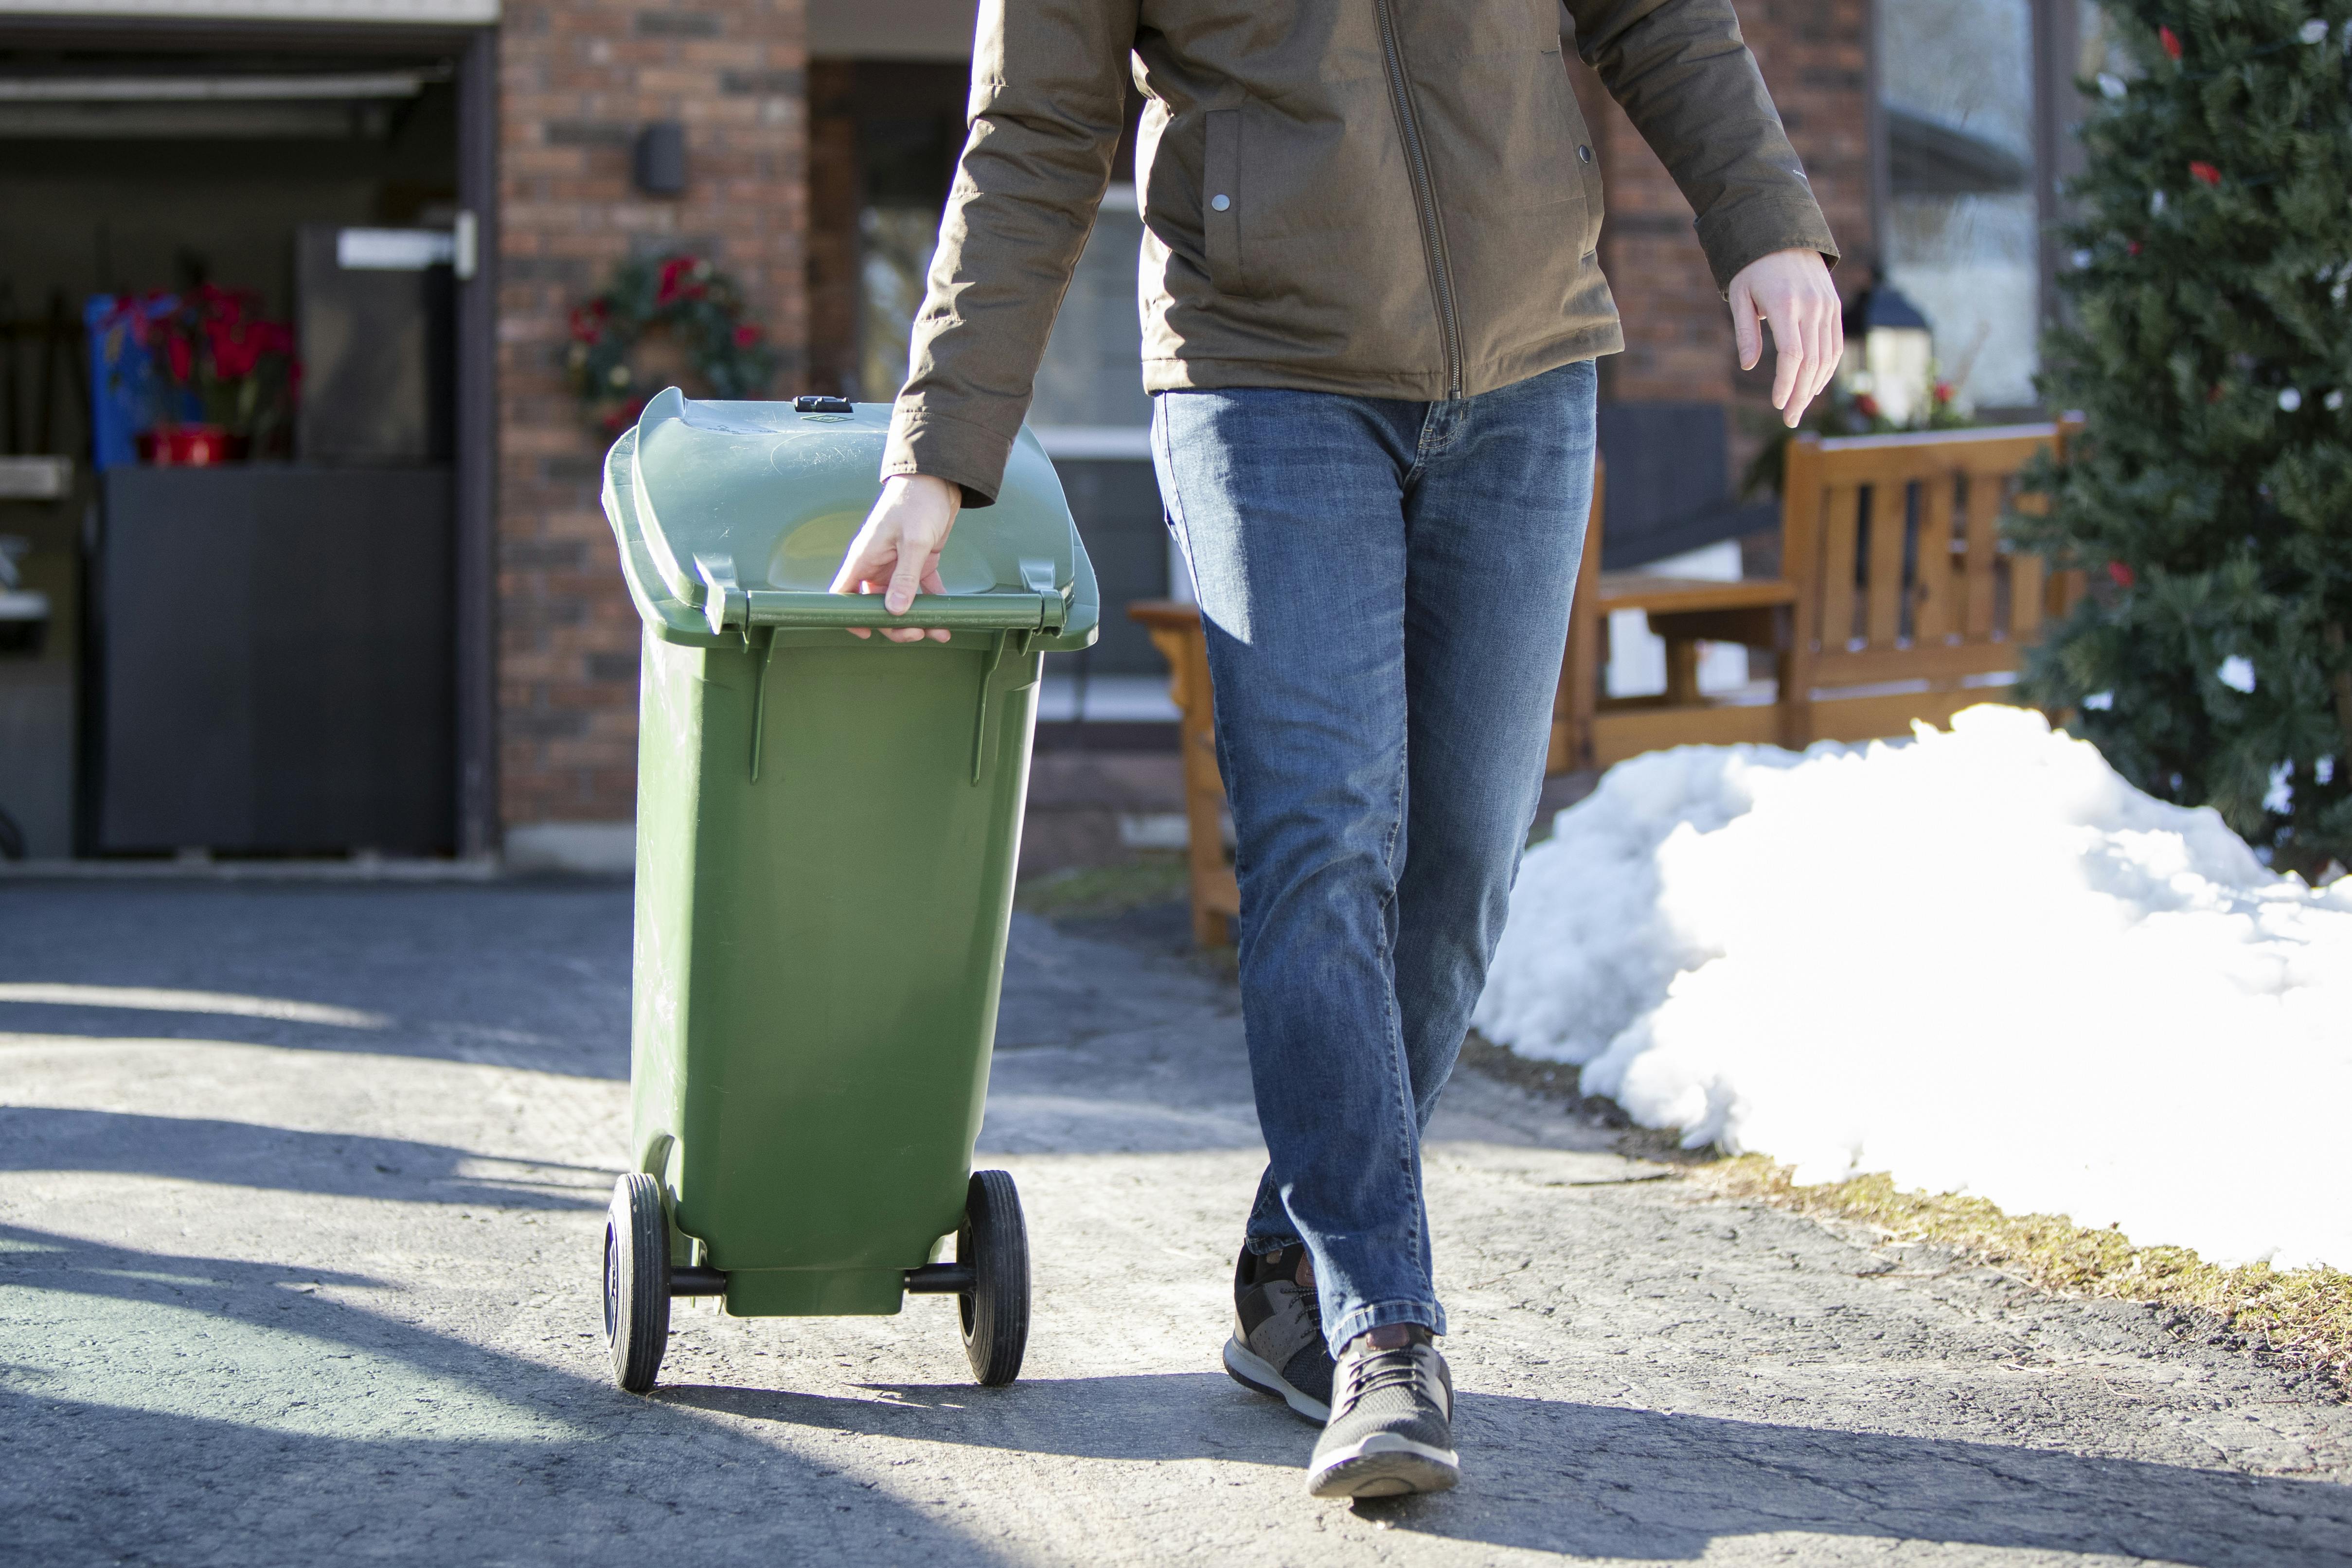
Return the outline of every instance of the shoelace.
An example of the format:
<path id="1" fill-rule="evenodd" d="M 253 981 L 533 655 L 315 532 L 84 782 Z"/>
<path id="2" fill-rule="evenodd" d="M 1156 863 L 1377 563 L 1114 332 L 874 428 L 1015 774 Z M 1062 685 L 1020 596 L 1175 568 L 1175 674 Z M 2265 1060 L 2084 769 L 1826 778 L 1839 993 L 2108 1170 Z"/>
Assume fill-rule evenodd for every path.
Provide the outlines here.
<path id="1" fill-rule="evenodd" d="M 1298 1292 L 1296 1301 L 1309 1319 L 1320 1322 L 1319 1298 L 1316 1285 L 1297 1285 L 1293 1275 L 1286 1274 L 1260 1281 L 1260 1288 L 1270 1290 L 1273 1286 L 1286 1284 Z"/>
<path id="2" fill-rule="evenodd" d="M 1322 1318 L 1318 1292 L 1312 1286 L 1296 1288 L 1298 1291 L 1296 1303 L 1307 1324 L 1313 1328 L 1318 1346 L 1321 1342 L 1321 1326 Z M 1327 1348 L 1324 1353 L 1328 1356 L 1328 1352 Z"/>
<path id="3" fill-rule="evenodd" d="M 1426 1375 L 1415 1352 L 1418 1347 L 1411 1345 L 1391 1350 L 1377 1350 L 1349 1363 L 1348 1389 L 1344 1403 L 1351 1407 L 1370 1394 L 1383 1389 L 1402 1386 L 1433 1400 L 1421 1386 Z"/>

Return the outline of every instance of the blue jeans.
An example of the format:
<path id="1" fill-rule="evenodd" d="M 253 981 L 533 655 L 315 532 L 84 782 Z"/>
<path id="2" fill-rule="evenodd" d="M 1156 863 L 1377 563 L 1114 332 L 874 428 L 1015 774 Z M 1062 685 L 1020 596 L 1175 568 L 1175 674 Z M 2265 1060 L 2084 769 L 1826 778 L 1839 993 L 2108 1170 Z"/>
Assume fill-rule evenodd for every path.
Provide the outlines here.
<path id="1" fill-rule="evenodd" d="M 1170 392 L 1155 396 L 1153 448 L 1168 517 L 1191 565 L 1206 629 L 1220 753 L 1237 837 L 1239 977 L 1255 1093 L 1270 1160 L 1247 1226 L 1246 1246 L 1260 1255 L 1304 1239 L 1316 1267 L 1326 1337 L 1335 1352 L 1371 1327 L 1411 1322 L 1443 1334 L 1423 1192 L 1419 1141 L 1455 1061 L 1507 913 L 1509 890 L 1535 814 L 1591 486 L 1596 372 L 1584 361 L 1471 398 L 1426 403 L 1275 389 Z"/>

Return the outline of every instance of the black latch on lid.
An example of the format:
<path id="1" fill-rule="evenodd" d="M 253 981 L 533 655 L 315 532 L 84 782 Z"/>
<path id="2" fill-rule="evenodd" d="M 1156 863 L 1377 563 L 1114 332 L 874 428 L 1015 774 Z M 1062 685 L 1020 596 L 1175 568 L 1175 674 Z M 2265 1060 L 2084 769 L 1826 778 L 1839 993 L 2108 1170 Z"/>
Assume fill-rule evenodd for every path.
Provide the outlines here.
<path id="1" fill-rule="evenodd" d="M 809 413 L 848 414 L 854 411 L 850 401 L 843 397 L 821 395 L 800 395 L 793 399 L 796 412 Z"/>

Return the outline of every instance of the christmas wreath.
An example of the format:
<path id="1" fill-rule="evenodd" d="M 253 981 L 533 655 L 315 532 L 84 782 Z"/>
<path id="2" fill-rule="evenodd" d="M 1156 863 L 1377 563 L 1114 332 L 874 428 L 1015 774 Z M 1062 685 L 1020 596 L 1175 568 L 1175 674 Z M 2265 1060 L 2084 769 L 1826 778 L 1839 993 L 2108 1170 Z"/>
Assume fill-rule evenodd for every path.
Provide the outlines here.
<path id="1" fill-rule="evenodd" d="M 777 358 L 760 323 L 748 318 L 740 289 L 730 277 L 702 257 L 681 253 L 656 260 L 628 261 L 618 267 L 606 289 L 572 311 L 567 363 L 572 384 L 590 426 L 609 438 L 634 423 L 647 400 L 631 362 L 632 352 L 646 332 L 665 326 L 673 333 L 713 397 L 748 399 L 766 390 L 777 369 Z"/>

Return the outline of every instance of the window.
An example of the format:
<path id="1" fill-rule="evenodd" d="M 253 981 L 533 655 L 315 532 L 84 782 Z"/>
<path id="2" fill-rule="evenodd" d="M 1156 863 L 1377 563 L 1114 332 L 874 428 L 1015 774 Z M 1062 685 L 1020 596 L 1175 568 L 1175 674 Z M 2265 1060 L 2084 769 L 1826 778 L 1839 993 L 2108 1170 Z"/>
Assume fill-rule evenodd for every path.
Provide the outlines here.
<path id="1" fill-rule="evenodd" d="M 1134 184 L 1115 183 L 1106 193 L 1090 237 L 1075 271 L 1037 375 L 1030 422 L 1051 447 L 1058 445 L 1076 456 L 1149 456 L 1142 434 L 1150 421 L 1150 405 L 1140 381 L 1141 331 L 1138 303 L 1138 270 L 1143 229 Z M 1121 447 L 1122 450 L 1076 450 L 1080 447 Z"/>
<path id="2" fill-rule="evenodd" d="M 1037 374 L 1028 422 L 1056 454 L 1076 457 L 1149 457 L 1150 400 L 1139 384 L 1140 328 L 1137 301 L 1137 270 L 1143 230 L 1133 184 L 1116 183 L 1106 193 L 1093 231 L 1076 268 Z M 911 323 L 923 300 L 928 268 L 938 240 L 939 211 L 928 205 L 877 205 L 862 212 L 860 379 L 864 397 L 877 402 L 893 399 L 908 374 Z"/>
<path id="3" fill-rule="evenodd" d="M 2049 154 L 2038 133 L 2035 8 L 2031 0 L 1881 0 L 1877 43 L 1890 198 L 1883 222 L 1888 279 L 1920 310 L 1933 329 L 1940 371 L 1977 407 L 2019 407 L 2033 404 L 2044 267 L 2036 168 Z"/>

